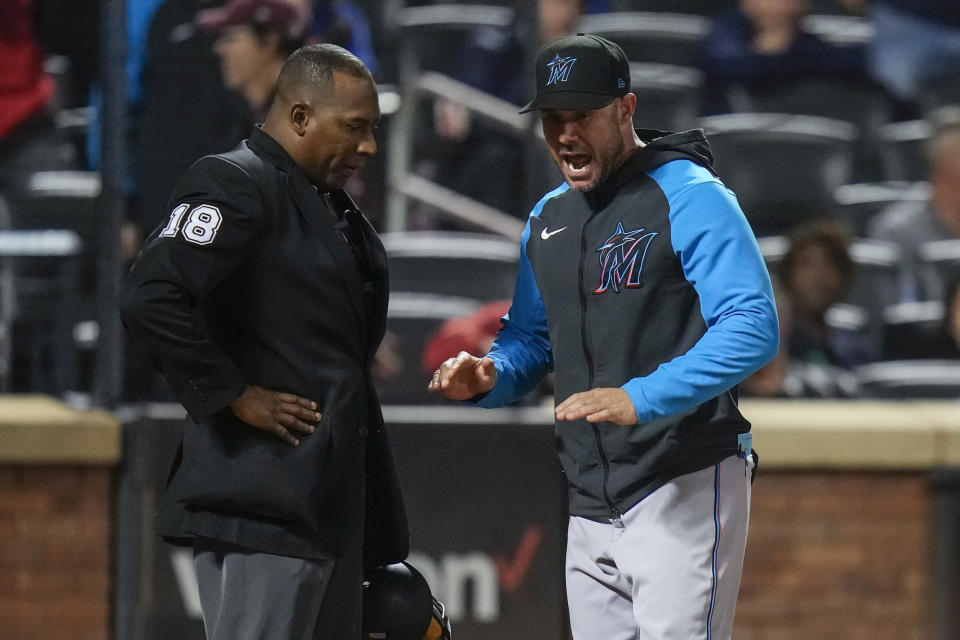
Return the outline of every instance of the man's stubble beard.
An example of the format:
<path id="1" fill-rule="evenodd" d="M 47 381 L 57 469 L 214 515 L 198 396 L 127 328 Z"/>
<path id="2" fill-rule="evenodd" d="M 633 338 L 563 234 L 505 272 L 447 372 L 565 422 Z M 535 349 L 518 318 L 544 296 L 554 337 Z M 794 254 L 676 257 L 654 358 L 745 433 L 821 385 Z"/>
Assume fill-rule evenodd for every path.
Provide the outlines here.
<path id="1" fill-rule="evenodd" d="M 613 121 L 615 126 L 612 130 L 612 135 L 606 142 L 602 156 L 595 159 L 598 164 L 598 170 L 593 180 L 585 186 L 579 189 L 583 194 L 592 191 L 612 173 L 618 167 L 614 165 L 623 154 L 625 147 L 625 142 L 616 121 L 616 115 L 614 114 Z"/>

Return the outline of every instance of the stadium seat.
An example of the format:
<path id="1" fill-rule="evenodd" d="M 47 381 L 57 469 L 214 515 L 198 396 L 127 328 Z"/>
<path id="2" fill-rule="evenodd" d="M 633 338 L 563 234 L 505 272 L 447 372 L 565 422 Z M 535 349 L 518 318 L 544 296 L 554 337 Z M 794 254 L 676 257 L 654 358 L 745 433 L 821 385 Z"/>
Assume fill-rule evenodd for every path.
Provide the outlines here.
<path id="1" fill-rule="evenodd" d="M 475 300 L 453 296 L 437 295 L 399 291 L 391 293 L 387 321 L 388 334 L 383 348 L 392 348 L 400 361 L 400 370 L 386 380 L 381 380 L 377 383 L 380 399 L 383 404 L 429 404 L 449 401 L 427 392 L 426 387 L 431 372 L 424 371 L 421 362 L 424 349 L 429 338 L 446 320 L 466 316 L 474 312 L 481 304 Z"/>
<path id="2" fill-rule="evenodd" d="M 838 213 L 852 235 L 859 237 L 866 236 L 869 223 L 873 216 L 890 206 L 902 202 L 925 202 L 929 200 L 929 184 L 924 182 L 877 182 L 873 183 L 857 183 L 839 186 L 833 193 L 838 206 Z"/>
<path id="3" fill-rule="evenodd" d="M 77 387 L 79 353 L 73 330 L 79 325 L 93 328 L 95 303 L 97 244 L 100 238 L 97 214 L 100 190 L 100 176 L 94 172 L 72 171 L 41 171 L 31 174 L 24 188 L 11 195 L 8 201 L 10 230 L 4 235 L 3 252 L 13 279 L 11 300 L 14 311 L 12 322 L 11 384 L 16 389 L 59 394 Z"/>
<path id="4" fill-rule="evenodd" d="M 948 105 L 960 105 L 960 81 L 954 77 L 932 86 L 923 89 L 918 97 L 917 101 L 923 113 L 927 116 L 931 112 L 941 107 Z"/>
<path id="5" fill-rule="evenodd" d="M 77 266 L 79 270 L 78 284 L 85 295 L 93 293 L 95 287 L 97 246 L 101 236 L 99 230 L 97 213 L 101 184 L 99 173 L 83 171 L 40 171 L 32 174 L 23 193 L 10 200 L 11 228 L 18 230 L 35 230 L 58 229 L 73 231 L 81 238 L 82 244 Z"/>
<path id="6" fill-rule="evenodd" d="M 897 290 L 896 285 L 899 274 L 900 254 L 898 248 L 891 244 L 880 241 L 857 239 L 850 244 L 850 253 L 855 265 L 855 274 L 851 289 L 846 298 L 848 302 L 864 308 L 874 317 L 879 317 L 882 309 L 894 303 Z"/>
<path id="7" fill-rule="evenodd" d="M 829 308 L 825 315 L 825 322 L 828 327 L 843 329 L 852 331 L 867 332 L 870 330 L 870 317 L 867 311 L 863 308 L 859 306 L 846 303 L 837 303 Z"/>
<path id="8" fill-rule="evenodd" d="M 877 362 L 859 367 L 854 370 L 860 395 L 869 398 L 892 399 L 960 399 L 960 361 L 948 360 L 898 360 Z"/>
<path id="9" fill-rule="evenodd" d="M 900 303 L 886 308 L 883 313 L 882 348 L 882 356 L 886 360 L 921 359 L 942 357 L 942 330 L 944 318 L 944 304 L 938 301 Z"/>
<path id="10" fill-rule="evenodd" d="M 738 87 L 730 96 L 731 103 L 736 111 L 793 113 L 833 118 L 853 123 L 871 133 L 878 131 L 880 126 L 889 122 L 892 114 L 892 107 L 889 97 L 875 85 L 828 77 L 810 77 L 801 79 L 796 79 L 770 86 L 752 88 Z"/>
<path id="11" fill-rule="evenodd" d="M 836 188 L 851 181 L 856 127 L 846 122 L 819 117 L 776 113 L 745 113 L 704 117 L 699 122 L 708 135 L 715 157 L 715 167 L 726 184 L 735 192 L 752 227 L 758 235 L 775 235 L 784 232 L 802 222 L 830 215 L 836 207 L 832 194 Z"/>
<path id="12" fill-rule="evenodd" d="M 34 392 L 58 395 L 75 388 L 78 381 L 78 356 L 73 341 L 73 332 L 78 319 L 77 311 L 83 302 L 77 294 L 77 259 L 81 251 L 82 241 L 73 230 L 0 230 L 0 292 L 3 309 L 0 329 L 4 344 L 0 353 L 0 391 Z"/>
<path id="13" fill-rule="evenodd" d="M 420 70 L 429 70 L 453 76 L 463 62 L 459 55 L 466 36 L 475 29 L 486 26 L 508 27 L 514 22 L 514 11 L 512 7 L 488 5 L 443 3 L 433 5 L 403 8 L 397 12 L 396 25 L 400 30 L 400 40 L 398 82 L 402 85 L 412 80 Z"/>
<path id="14" fill-rule="evenodd" d="M 920 247 L 919 254 L 921 261 L 937 269 L 947 280 L 952 276 L 957 275 L 960 270 L 960 239 L 950 239 L 929 242 Z"/>
<path id="15" fill-rule="evenodd" d="M 657 12 L 691 14 L 708 17 L 712 16 L 730 6 L 730 2 L 726 0 L 632 0 L 629 4 L 631 8 L 644 12 Z"/>
<path id="16" fill-rule="evenodd" d="M 870 20 L 859 16 L 839 15 L 834 11 L 828 10 L 831 4 L 835 9 L 841 4 L 833 0 L 822 0 L 811 5 L 811 13 L 802 18 L 802 28 L 807 31 L 832 44 L 840 46 L 865 45 L 875 37 L 875 30 Z"/>
<path id="17" fill-rule="evenodd" d="M 893 104 L 888 95 L 877 85 L 865 81 L 857 81 L 851 78 L 818 77 L 799 78 L 760 87 L 736 86 L 729 91 L 728 101 L 735 112 L 745 112 L 792 113 L 831 118 L 851 123 L 857 127 L 857 141 L 855 160 L 855 178 L 859 180 L 878 180 L 882 174 L 879 133 L 882 126 L 890 122 L 893 116 Z"/>
<path id="18" fill-rule="evenodd" d="M 811 12 L 815 14 L 842 15 L 846 15 L 847 12 L 842 3 L 838 2 L 835 0 L 810 0 L 809 4 Z"/>
<path id="19" fill-rule="evenodd" d="M 632 91 L 637 95 L 637 106 L 634 117 L 634 122 L 637 127 L 659 129 L 670 131 L 685 130 L 697 126 L 697 119 L 699 114 L 700 90 L 703 80 L 703 73 L 693 68 L 651 63 L 630 63 Z"/>
<path id="20" fill-rule="evenodd" d="M 881 127 L 879 133 L 881 141 L 881 157 L 884 179 L 890 181 L 923 181 L 928 178 L 929 170 L 928 163 L 924 149 L 924 145 L 931 135 L 930 125 L 922 120 L 905 121 L 889 123 Z"/>
<path id="21" fill-rule="evenodd" d="M 677 13 L 639 12 L 611 12 L 585 15 L 579 23 L 577 31 L 603 36 L 619 44 L 630 61 L 666 64 L 691 67 L 695 64 L 701 42 L 709 30 L 709 19 L 703 16 Z"/>
<path id="22" fill-rule="evenodd" d="M 399 232 L 382 234 L 381 238 L 387 251 L 390 269 L 390 290 L 460 296 L 483 302 L 512 298 L 519 255 L 519 239 L 509 240 L 493 235 L 438 231 L 434 232 Z"/>
<path id="23" fill-rule="evenodd" d="M 944 295 L 947 287 L 952 281 L 960 276 L 960 239 L 932 241 L 921 246 L 918 253 L 922 269 L 927 271 L 925 278 L 935 288 L 929 294 L 936 297 Z"/>

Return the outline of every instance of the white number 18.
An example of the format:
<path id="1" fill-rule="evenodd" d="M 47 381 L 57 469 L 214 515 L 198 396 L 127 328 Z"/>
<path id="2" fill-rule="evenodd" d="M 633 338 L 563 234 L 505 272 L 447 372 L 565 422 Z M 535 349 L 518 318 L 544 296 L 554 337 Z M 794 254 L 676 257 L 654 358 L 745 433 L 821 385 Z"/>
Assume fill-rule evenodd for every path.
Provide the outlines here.
<path id="1" fill-rule="evenodd" d="M 213 242 L 222 221 L 222 217 L 218 208 L 212 205 L 204 204 L 194 207 L 191 211 L 189 204 L 184 203 L 177 206 L 172 212 L 168 223 L 160 233 L 158 237 L 175 237 L 180 230 L 185 214 L 190 210 L 182 229 L 183 238 L 188 241 L 200 245 L 206 245 Z"/>

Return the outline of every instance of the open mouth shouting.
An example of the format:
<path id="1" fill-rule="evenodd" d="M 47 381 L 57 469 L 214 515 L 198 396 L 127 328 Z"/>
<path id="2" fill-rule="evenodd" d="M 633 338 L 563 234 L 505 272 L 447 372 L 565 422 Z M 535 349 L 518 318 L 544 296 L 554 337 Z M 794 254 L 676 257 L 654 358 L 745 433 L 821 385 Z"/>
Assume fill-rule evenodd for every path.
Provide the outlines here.
<path id="1" fill-rule="evenodd" d="M 589 179 L 591 173 L 593 168 L 593 156 L 586 153 L 560 153 L 560 159 L 562 160 L 563 172 L 572 180 L 580 180 Z"/>
<path id="2" fill-rule="evenodd" d="M 593 177 L 595 164 L 593 156 L 591 154 L 580 152 L 562 152 L 559 154 L 561 162 L 561 169 L 566 179 L 576 188 L 582 183 L 590 183 Z"/>

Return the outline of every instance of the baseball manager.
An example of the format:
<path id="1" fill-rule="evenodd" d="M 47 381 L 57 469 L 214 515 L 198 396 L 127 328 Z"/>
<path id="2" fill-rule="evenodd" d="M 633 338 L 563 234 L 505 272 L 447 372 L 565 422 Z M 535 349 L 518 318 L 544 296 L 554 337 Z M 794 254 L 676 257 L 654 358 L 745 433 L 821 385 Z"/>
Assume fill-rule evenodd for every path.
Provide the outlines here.
<path id="1" fill-rule="evenodd" d="M 630 90 L 629 64 L 619 46 L 603 38 L 579 34 L 550 42 L 536 59 L 536 96 L 524 111 L 539 110 L 545 140 L 565 181 L 533 207 L 521 240 L 521 260 L 511 308 L 489 354 L 482 358 L 463 353 L 444 362 L 429 384 L 431 390 L 484 407 L 502 406 L 523 396 L 551 369 L 556 370 L 556 432 L 559 456 L 570 486 L 566 584 L 572 633 L 575 640 L 656 640 L 730 639 L 745 548 L 753 465 L 750 425 L 737 408 L 737 384 L 772 358 L 778 346 L 778 325 L 770 280 L 753 234 L 735 198 L 714 172 L 709 144 L 700 130 L 672 133 L 633 128 L 637 98 Z"/>

